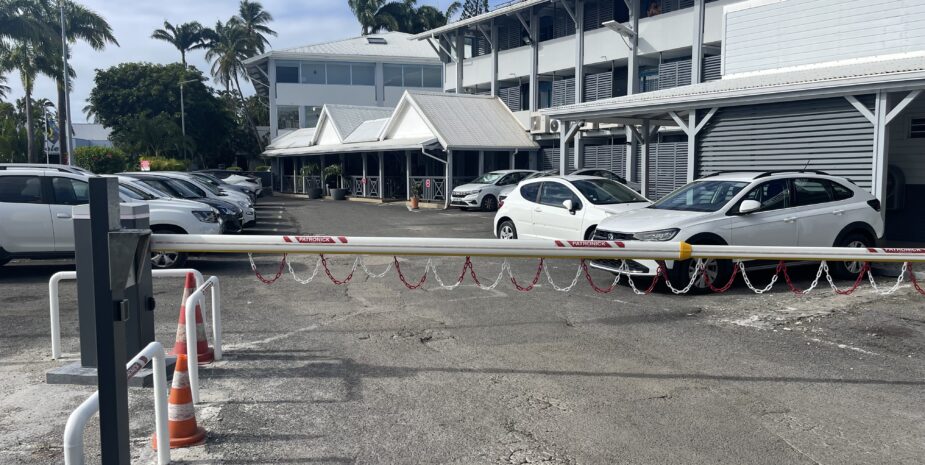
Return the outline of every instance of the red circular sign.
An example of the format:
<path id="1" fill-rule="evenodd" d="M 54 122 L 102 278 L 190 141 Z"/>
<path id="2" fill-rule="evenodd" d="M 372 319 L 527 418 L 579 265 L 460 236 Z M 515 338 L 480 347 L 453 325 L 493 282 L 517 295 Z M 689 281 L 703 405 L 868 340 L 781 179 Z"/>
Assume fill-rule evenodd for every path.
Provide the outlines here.
<path id="1" fill-rule="evenodd" d="M 428 188 L 432 187 L 431 186 L 431 180 L 429 179 L 427 179 L 425 183 L 425 187 Z"/>

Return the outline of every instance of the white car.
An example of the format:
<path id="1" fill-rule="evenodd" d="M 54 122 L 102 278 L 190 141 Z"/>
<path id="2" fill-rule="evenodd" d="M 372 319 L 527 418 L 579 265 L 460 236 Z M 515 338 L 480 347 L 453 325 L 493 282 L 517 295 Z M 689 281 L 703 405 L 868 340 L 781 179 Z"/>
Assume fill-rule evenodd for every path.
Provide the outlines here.
<path id="1" fill-rule="evenodd" d="M 180 173 L 166 172 L 149 172 L 145 173 L 124 173 L 130 176 L 135 175 L 150 176 L 168 178 L 177 180 L 197 195 L 204 198 L 228 201 L 233 203 L 243 210 L 243 225 L 248 226 L 256 223 L 256 212 L 250 199 L 246 194 L 231 191 L 223 192 L 198 180 L 190 175 Z"/>
<path id="2" fill-rule="evenodd" d="M 534 238 L 576 240 L 590 239 L 599 224 L 610 216 L 642 208 L 652 203 L 625 185 L 604 178 L 574 175 L 533 178 L 523 182 L 509 195 L 495 215 L 494 224 L 495 236 L 501 239 Z"/>
<path id="3" fill-rule="evenodd" d="M 235 174 L 233 174 L 221 179 L 226 183 L 238 185 L 246 187 L 250 190 L 254 192 L 258 197 L 262 190 L 262 186 L 259 178 L 251 178 Z M 254 181 L 250 180 L 254 179 Z"/>
<path id="4" fill-rule="evenodd" d="M 684 241 L 692 244 L 727 245 L 835 247 L 874 247 L 884 231 L 880 202 L 867 191 L 845 179 L 820 172 L 736 172 L 715 174 L 687 184 L 646 208 L 611 217 L 600 223 L 593 237 L 599 240 L 613 240 Z M 624 263 L 616 261 L 593 261 L 592 266 L 609 271 L 652 276 L 658 271 L 656 261 L 628 261 Z M 705 264 L 706 273 L 711 283 L 721 286 L 729 281 L 733 264 L 727 260 L 707 260 Z M 694 260 L 665 263 L 674 286 L 684 286 L 690 282 L 695 268 Z M 837 262 L 829 265 L 838 277 L 854 277 L 862 268 L 858 262 Z M 708 286 L 701 276 L 696 283 L 696 288 L 702 290 Z"/>
<path id="5" fill-rule="evenodd" d="M 89 187 L 87 175 L 57 168 L 28 168 L 6 169 L 0 168 L 0 226 L 0 265 L 14 258 L 73 258 L 75 244 L 72 211 L 73 206 L 88 203 Z M 209 206 L 201 204 L 176 204 L 169 201 L 149 202 L 150 212 L 150 227 L 154 232 L 184 234 L 219 234 L 221 230 L 217 212 Z M 179 255 L 168 263 L 152 257 L 154 267 L 181 266 L 185 260 L 185 255 Z M 128 191 L 120 188 L 120 199 L 124 202 L 138 200 Z"/>
<path id="6" fill-rule="evenodd" d="M 530 170 L 500 170 L 486 173 L 469 183 L 454 188 L 451 194 L 451 205 L 464 209 L 473 208 L 479 208 L 485 211 L 495 211 L 499 206 L 500 191 L 506 186 L 515 185 L 536 171 Z"/>

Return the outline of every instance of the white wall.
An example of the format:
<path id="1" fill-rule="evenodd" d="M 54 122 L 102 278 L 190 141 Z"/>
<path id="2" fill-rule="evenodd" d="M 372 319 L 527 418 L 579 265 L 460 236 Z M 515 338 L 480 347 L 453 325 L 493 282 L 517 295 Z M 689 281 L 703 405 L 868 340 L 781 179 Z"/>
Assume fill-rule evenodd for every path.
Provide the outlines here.
<path id="1" fill-rule="evenodd" d="M 392 128 L 383 138 L 388 139 L 423 138 L 433 136 L 433 132 L 428 127 L 418 112 L 410 105 L 405 105 L 404 107 L 390 124 Z"/>
<path id="2" fill-rule="evenodd" d="M 472 86 L 478 84 L 490 84 L 491 80 L 492 60 L 492 56 L 490 54 L 464 60 L 463 79 L 464 86 Z"/>
<path id="3" fill-rule="evenodd" d="M 385 98 L 384 107 L 395 107 L 398 103 L 406 90 L 415 91 L 415 90 L 437 92 L 441 92 L 441 88 L 427 88 L 405 87 L 385 87 Z"/>
<path id="4" fill-rule="evenodd" d="M 529 46 L 518 47 L 518 48 L 501 51 L 499 53 L 499 63 L 498 67 L 499 79 L 508 79 L 514 77 L 518 77 L 529 76 L 532 65 L 532 48 Z"/>
<path id="5" fill-rule="evenodd" d="M 278 83 L 276 105 L 304 105 L 321 106 L 325 104 L 340 104 L 376 106 L 376 94 L 374 86 L 330 85 L 298 84 L 294 83 Z"/>
<path id="6" fill-rule="evenodd" d="M 627 60 L 629 55 L 629 49 L 626 45 L 621 37 L 618 33 L 607 28 L 599 28 L 585 32 L 585 45 L 584 60 L 585 64 L 591 64 L 612 61 Z"/>
<path id="7" fill-rule="evenodd" d="M 575 67 L 575 54 L 576 50 L 575 35 L 540 42 L 539 47 L 539 64 L 538 68 L 540 74 L 565 69 L 570 69 Z M 529 70 L 529 66 L 525 69 Z"/>
<path id="8" fill-rule="evenodd" d="M 730 6 L 725 13 L 724 62 L 724 75 L 782 68 L 863 57 L 925 50 L 925 1 L 919 0 L 753 0 Z"/>
<path id="9" fill-rule="evenodd" d="M 457 79 L 456 70 L 456 62 L 445 63 L 444 80 L 444 89 L 448 91 L 456 89 L 456 83 Z M 386 92 L 388 93 L 388 89 Z"/>
<path id="10" fill-rule="evenodd" d="M 686 8 L 681 10 L 665 13 L 649 18 L 640 18 L 639 23 L 639 54 L 647 54 L 691 47 L 693 39 L 693 27 L 694 13 L 692 8 Z"/>

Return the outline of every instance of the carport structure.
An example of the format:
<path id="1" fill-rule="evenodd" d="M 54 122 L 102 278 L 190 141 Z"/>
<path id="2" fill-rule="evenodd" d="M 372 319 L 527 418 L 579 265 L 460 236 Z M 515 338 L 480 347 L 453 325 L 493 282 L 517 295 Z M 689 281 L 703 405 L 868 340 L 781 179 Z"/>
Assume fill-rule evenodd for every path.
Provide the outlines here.
<path id="1" fill-rule="evenodd" d="M 347 188 L 352 196 L 384 199 L 409 197 L 412 184 L 419 183 L 422 188 L 422 200 L 448 203 L 449 195 L 454 185 L 470 180 L 487 170 L 520 167 L 535 167 L 538 146 L 507 107 L 496 97 L 409 91 L 405 93 L 394 110 L 384 108 L 325 105 L 316 128 L 300 130 L 276 139 L 264 154 L 274 158 L 274 169 L 285 179 L 292 172 L 292 181 L 284 181 L 283 186 L 292 186 L 292 192 L 303 192 L 312 182 L 321 182 L 320 178 L 298 176 L 300 167 L 315 163 L 323 168 L 332 159 L 342 166 Z"/>
<path id="2" fill-rule="evenodd" d="M 844 62 L 730 76 L 720 80 L 545 110 L 549 117 L 560 120 L 563 160 L 570 141 L 582 125 L 593 123 L 626 124 L 639 142 L 640 182 L 644 193 L 652 183 L 670 183 L 672 188 L 717 171 L 795 170 L 814 169 L 845 177 L 868 189 L 890 209 L 887 237 L 899 241 L 924 241 L 923 232 L 913 237 L 899 230 L 921 230 L 925 209 L 904 201 L 925 191 L 925 99 L 917 99 L 925 87 L 925 54 L 917 53 L 850 60 Z M 687 156 L 661 159 L 648 148 L 658 129 L 664 126 L 678 127 L 687 137 Z M 580 156 L 575 159 L 576 169 L 584 163 Z M 627 163 L 627 177 L 631 179 L 630 167 L 636 163 Z"/>

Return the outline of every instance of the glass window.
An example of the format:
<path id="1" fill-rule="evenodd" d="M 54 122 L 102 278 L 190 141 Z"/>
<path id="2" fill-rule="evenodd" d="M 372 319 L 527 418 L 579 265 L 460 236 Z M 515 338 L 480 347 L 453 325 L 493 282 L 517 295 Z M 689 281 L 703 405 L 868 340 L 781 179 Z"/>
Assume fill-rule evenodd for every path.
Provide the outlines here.
<path id="1" fill-rule="evenodd" d="M 403 65 L 404 87 L 422 87 L 423 80 L 422 73 L 422 67 L 414 65 Z"/>
<path id="2" fill-rule="evenodd" d="M 41 190 L 41 182 L 39 176 L 2 176 L 0 179 L 0 202 L 9 203 L 42 203 Z"/>
<path id="3" fill-rule="evenodd" d="M 480 176 L 470 183 L 477 184 L 494 184 L 500 179 L 504 176 L 504 173 L 496 172 L 489 172 L 491 173 L 486 173 Z"/>
<path id="4" fill-rule="evenodd" d="M 443 69 L 439 66 L 423 66 L 423 87 L 436 88 L 441 88 L 443 84 Z"/>
<path id="5" fill-rule="evenodd" d="M 541 183 L 536 182 L 520 187 L 520 193 L 523 198 L 531 202 L 536 202 L 540 187 Z"/>
<path id="6" fill-rule="evenodd" d="M 188 199 L 201 198 L 206 197 L 205 192 L 198 189 L 193 190 L 188 186 L 175 179 L 165 179 L 161 180 L 164 184 L 169 185 L 172 189 L 178 193 L 180 197 Z"/>
<path id="7" fill-rule="evenodd" d="M 299 83 L 299 68 L 296 66 L 288 65 L 276 65 L 276 83 Z"/>
<path id="8" fill-rule="evenodd" d="M 764 183 L 758 186 L 745 195 L 742 200 L 755 200 L 761 203 L 761 211 L 781 209 L 790 207 L 790 192 L 787 179 L 780 179 Z"/>
<path id="9" fill-rule="evenodd" d="M 831 185 L 835 200 L 843 200 L 851 198 L 855 195 L 852 190 L 842 185 L 837 182 L 831 182 Z"/>
<path id="10" fill-rule="evenodd" d="M 713 212 L 717 211 L 727 204 L 731 199 L 749 184 L 748 182 L 730 181 L 698 181 L 689 184 L 664 197 L 649 208 L 672 210 L 702 212 Z"/>
<path id="11" fill-rule="evenodd" d="M 175 179 L 169 179 L 168 182 L 172 182 L 176 185 L 180 185 L 181 186 L 190 192 L 194 193 L 197 197 L 206 198 L 208 197 L 207 193 L 199 186 L 190 182 L 185 180 Z"/>
<path id="12" fill-rule="evenodd" d="M 299 129 L 299 106 L 278 106 L 277 110 L 278 116 L 278 129 Z"/>
<path id="13" fill-rule="evenodd" d="M 325 71 L 325 63 L 306 62 L 301 65 L 302 69 L 301 82 L 308 84 L 326 84 Z"/>
<path id="14" fill-rule="evenodd" d="M 55 199 L 54 203 L 60 205 L 79 205 L 89 203 L 89 198 L 88 183 L 83 181 L 68 178 L 54 177 L 52 183 Z"/>
<path id="15" fill-rule="evenodd" d="M 593 204 L 600 205 L 641 202 L 648 202 L 645 198 L 623 185 L 608 179 L 593 179 L 589 180 L 574 181 L 572 183 L 587 200 Z"/>
<path id="16" fill-rule="evenodd" d="M 144 191 L 133 185 L 127 184 L 120 184 L 120 189 L 123 189 L 133 194 L 128 197 L 137 198 L 141 200 L 154 200 L 157 198 L 155 196 Z"/>
<path id="17" fill-rule="evenodd" d="M 398 87 L 402 87 L 402 65 L 396 65 L 386 64 L 383 66 L 384 80 L 385 86 Z"/>
<path id="18" fill-rule="evenodd" d="M 369 63 L 356 63 L 351 65 L 352 79 L 352 85 L 366 85 L 370 86 L 375 85 L 375 64 Z"/>
<path id="19" fill-rule="evenodd" d="M 541 204 L 555 207 L 564 208 L 563 202 L 566 200 L 575 200 L 575 197 L 572 191 L 567 187 L 561 184 L 554 182 L 544 182 L 542 185 L 540 200 Z"/>
<path id="20" fill-rule="evenodd" d="M 134 191 L 130 190 L 124 186 L 120 185 L 119 188 L 120 195 L 123 199 L 140 201 L 144 199 Z"/>
<path id="21" fill-rule="evenodd" d="M 828 202 L 833 200 L 831 194 L 827 188 L 825 180 L 806 178 L 793 179 L 794 193 L 794 205 L 799 206 L 810 205 Z"/>
<path id="22" fill-rule="evenodd" d="M 350 85 L 351 82 L 350 77 L 350 67 L 348 64 L 334 63 L 327 63 L 327 84 L 332 85 Z"/>
<path id="23" fill-rule="evenodd" d="M 305 107 L 305 112 L 306 118 L 305 127 L 309 128 L 316 127 L 320 118 L 321 111 L 321 107 Z"/>

